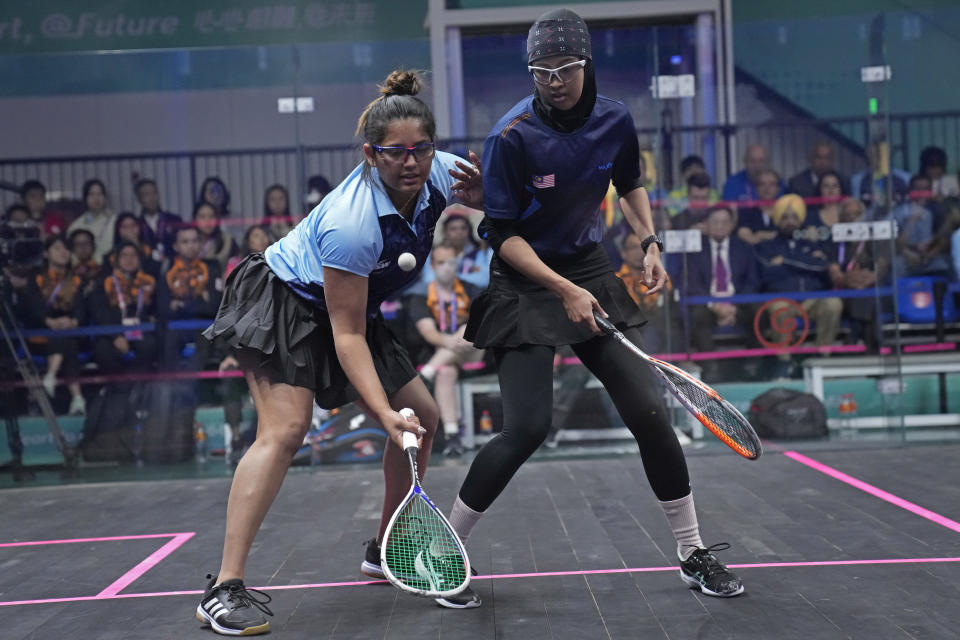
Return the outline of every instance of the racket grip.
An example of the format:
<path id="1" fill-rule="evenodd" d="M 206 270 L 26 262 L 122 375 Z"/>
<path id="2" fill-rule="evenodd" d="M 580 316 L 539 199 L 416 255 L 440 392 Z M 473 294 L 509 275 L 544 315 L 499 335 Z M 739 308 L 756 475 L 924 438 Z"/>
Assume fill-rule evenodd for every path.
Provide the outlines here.
<path id="1" fill-rule="evenodd" d="M 606 333 L 612 335 L 616 333 L 617 331 L 616 327 L 608 320 L 604 317 L 595 311 L 594 312 L 594 318 L 596 322 L 598 327 Z"/>
<path id="2" fill-rule="evenodd" d="M 412 448 L 418 448 L 417 437 L 414 433 L 405 430 L 402 435 L 402 449 L 405 450 Z M 411 408 L 403 408 L 398 412 L 407 420 L 416 414 L 414 412 Z"/>

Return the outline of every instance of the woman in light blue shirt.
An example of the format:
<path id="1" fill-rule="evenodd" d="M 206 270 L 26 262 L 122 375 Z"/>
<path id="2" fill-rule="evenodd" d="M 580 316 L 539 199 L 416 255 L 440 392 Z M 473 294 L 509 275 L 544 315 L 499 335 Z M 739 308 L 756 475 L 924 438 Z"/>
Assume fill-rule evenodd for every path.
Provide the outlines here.
<path id="1" fill-rule="evenodd" d="M 455 196 L 470 206 L 482 207 L 479 169 L 435 148 L 435 121 L 428 107 L 415 96 L 421 85 L 415 72 L 394 71 L 380 88 L 382 94 L 361 114 L 357 131 L 364 139 L 364 161 L 284 238 L 261 254 L 251 254 L 231 272 L 217 318 L 204 336 L 222 340 L 235 349 L 258 411 L 258 438 L 237 466 L 228 504 L 226 533 L 220 574 L 211 577 L 196 616 L 219 633 L 232 635 L 264 633 L 269 630 L 267 600 L 245 589 L 242 581 L 249 548 L 310 425 L 314 398 L 321 407 L 334 408 L 355 400 L 384 426 L 390 438 L 384 452 L 385 496 L 378 536 L 368 546 L 363 572 L 381 577 L 378 546 L 388 519 L 404 496 L 409 484 L 407 461 L 399 446 L 403 430 L 422 436 L 418 467 L 425 470 L 439 416 L 432 397 L 420 379 L 403 345 L 391 334 L 378 310 L 383 299 L 416 279 L 431 247 L 437 219 Z M 402 253 L 412 254 L 417 266 L 406 271 L 397 262 Z M 420 425 L 405 420 L 397 411 L 404 406 L 414 409 Z"/>

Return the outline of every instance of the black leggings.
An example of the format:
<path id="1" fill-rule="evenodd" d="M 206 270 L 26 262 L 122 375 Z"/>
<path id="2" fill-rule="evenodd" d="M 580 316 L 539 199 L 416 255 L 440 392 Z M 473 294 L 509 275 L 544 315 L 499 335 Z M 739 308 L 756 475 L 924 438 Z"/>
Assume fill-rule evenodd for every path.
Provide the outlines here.
<path id="1" fill-rule="evenodd" d="M 554 346 L 525 345 L 517 348 L 495 349 L 504 415 L 504 428 L 482 448 L 473 462 L 459 493 L 461 500 L 474 511 L 485 511 L 503 490 L 518 469 L 546 438 L 551 425 Z M 582 362 L 602 383 L 610 395 L 621 417 L 637 441 L 647 478 L 657 498 L 666 501 L 682 498 L 690 492 L 688 471 L 683 453 L 672 427 L 657 377 L 650 367 L 607 336 L 601 336 L 571 347 Z M 633 328 L 624 332 L 633 343 L 640 345 L 639 329 Z"/>

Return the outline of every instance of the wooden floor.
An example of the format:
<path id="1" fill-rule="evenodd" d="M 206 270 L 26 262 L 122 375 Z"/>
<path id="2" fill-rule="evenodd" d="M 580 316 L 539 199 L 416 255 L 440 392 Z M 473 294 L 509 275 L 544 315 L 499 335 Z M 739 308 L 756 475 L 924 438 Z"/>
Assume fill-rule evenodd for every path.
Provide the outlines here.
<path id="1" fill-rule="evenodd" d="M 688 458 L 705 543 L 731 542 L 731 549 L 719 556 L 737 569 L 746 584 L 746 594 L 734 599 L 715 599 L 687 589 L 677 576 L 673 539 L 635 456 L 527 463 L 476 529 L 467 547 L 481 575 L 473 584 L 485 603 L 478 609 L 451 612 L 382 584 L 361 584 L 362 541 L 376 533 L 383 481 L 377 469 L 291 473 L 257 539 L 248 563 L 248 586 L 291 587 L 271 590 L 273 638 L 616 639 L 658 638 L 855 639 L 943 639 L 960 637 L 960 462 L 960 445 L 806 451 L 798 460 L 771 449 L 756 463 L 721 452 Z M 214 638 L 192 617 L 206 573 L 218 570 L 229 477 L 7 489 L 0 492 L 0 637 L 5 640 L 86 638 L 104 640 Z M 466 471 L 465 465 L 433 467 L 425 482 L 426 491 L 447 510 Z M 59 544 L 10 544 L 61 539 Z"/>

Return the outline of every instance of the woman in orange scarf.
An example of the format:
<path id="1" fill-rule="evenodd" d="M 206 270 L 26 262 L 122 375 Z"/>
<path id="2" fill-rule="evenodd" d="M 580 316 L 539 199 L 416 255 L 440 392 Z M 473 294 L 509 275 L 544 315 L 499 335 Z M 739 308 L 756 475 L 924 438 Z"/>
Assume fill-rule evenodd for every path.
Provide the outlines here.
<path id="1" fill-rule="evenodd" d="M 22 302 L 22 315 L 29 326 L 53 330 L 67 330 L 76 328 L 80 323 L 82 308 L 81 279 L 70 270 L 70 252 L 62 235 L 48 237 L 45 246 L 46 267 L 30 280 Z M 55 336 L 32 338 L 30 342 L 34 349 L 47 356 L 47 371 L 42 380 L 44 388 L 51 397 L 55 396 L 58 375 L 62 370 L 71 396 L 70 415 L 83 415 L 85 411 L 85 402 L 76 378 L 79 372 L 78 341 L 77 337 L 61 337 Z"/>

